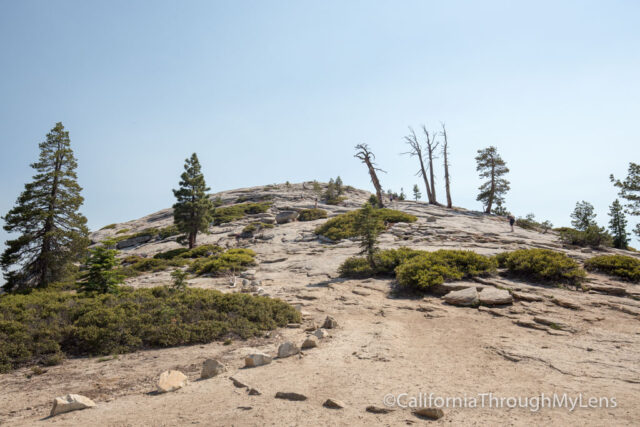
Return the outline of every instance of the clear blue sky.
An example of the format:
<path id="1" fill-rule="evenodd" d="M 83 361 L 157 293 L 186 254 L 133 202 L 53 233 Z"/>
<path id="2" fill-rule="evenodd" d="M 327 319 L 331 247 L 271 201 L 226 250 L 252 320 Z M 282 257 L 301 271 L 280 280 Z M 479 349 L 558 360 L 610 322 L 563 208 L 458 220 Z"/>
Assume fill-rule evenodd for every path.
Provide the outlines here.
<path id="1" fill-rule="evenodd" d="M 197 151 L 212 191 L 288 181 L 322 180 L 341 175 L 346 184 L 372 189 L 366 171 L 352 155 L 355 143 L 367 142 L 388 174 L 380 176 L 384 187 L 408 192 L 417 179 L 415 160 L 402 155 L 407 126 L 436 128 L 444 120 L 450 136 L 454 205 L 479 210 L 474 156 L 477 150 L 495 144 L 511 169 L 507 207 L 518 216 L 533 213 L 558 225 L 567 225 L 575 202 L 583 199 L 595 204 L 601 226 L 608 222 L 607 210 L 617 193 L 608 180 L 609 173 L 624 177 L 629 161 L 640 162 L 640 2 L 634 1 L 224 1 L 0 1 L 0 213 L 9 211 L 33 171 L 27 166 L 37 158 L 37 144 L 58 120 L 68 128 L 79 165 L 79 180 L 86 200 L 83 209 L 92 229 L 139 217 L 170 206 L 185 157 Z"/>

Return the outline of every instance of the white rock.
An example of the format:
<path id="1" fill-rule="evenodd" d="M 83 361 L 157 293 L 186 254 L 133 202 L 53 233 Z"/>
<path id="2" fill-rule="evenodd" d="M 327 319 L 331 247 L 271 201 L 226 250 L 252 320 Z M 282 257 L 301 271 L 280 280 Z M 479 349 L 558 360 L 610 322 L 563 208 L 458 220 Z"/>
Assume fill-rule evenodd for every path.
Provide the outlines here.
<path id="1" fill-rule="evenodd" d="M 443 299 L 448 303 L 453 305 L 462 306 L 471 306 L 479 304 L 479 299 L 478 294 L 475 287 L 469 287 L 469 288 L 457 291 L 453 291 L 444 296 Z"/>
<path id="2" fill-rule="evenodd" d="M 201 374 L 201 379 L 207 379 L 216 376 L 225 371 L 225 366 L 217 360 L 213 359 L 206 359 L 203 364 Z"/>
<path id="3" fill-rule="evenodd" d="M 168 371 L 165 371 L 161 374 L 157 384 L 157 391 L 160 393 L 171 392 L 179 389 L 186 386 L 188 382 L 187 376 L 179 371 L 172 370 Z"/>
<path id="4" fill-rule="evenodd" d="M 488 287 L 481 290 L 478 296 L 480 303 L 484 305 L 499 305 L 512 304 L 513 299 L 510 293 L 506 290 L 496 288 L 492 287 Z"/>
<path id="5" fill-rule="evenodd" d="M 268 355 L 263 353 L 255 353 L 249 355 L 245 357 L 245 367 L 255 367 L 264 365 L 268 364 L 272 362 L 272 358 Z"/>
<path id="6" fill-rule="evenodd" d="M 53 402 L 53 406 L 50 413 L 50 416 L 54 416 L 60 414 L 72 411 L 79 410 L 96 406 L 95 402 L 88 398 L 84 396 L 75 394 L 68 394 L 63 397 L 59 397 L 55 398 Z"/>
<path id="7" fill-rule="evenodd" d="M 298 354 L 300 351 L 299 347 L 294 344 L 295 343 L 289 342 L 284 342 L 286 343 L 281 344 L 278 349 L 278 357 L 280 358 L 284 358 L 292 356 Z"/>

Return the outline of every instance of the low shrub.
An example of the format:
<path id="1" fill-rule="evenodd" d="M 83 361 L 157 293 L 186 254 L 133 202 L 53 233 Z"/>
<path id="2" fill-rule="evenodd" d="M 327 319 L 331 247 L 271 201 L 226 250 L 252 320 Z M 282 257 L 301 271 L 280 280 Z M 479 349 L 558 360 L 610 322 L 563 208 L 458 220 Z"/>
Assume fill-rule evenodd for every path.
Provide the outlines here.
<path id="1" fill-rule="evenodd" d="M 125 229 L 121 229 L 116 232 L 116 235 L 128 233 L 131 230 L 128 228 L 123 228 Z"/>
<path id="2" fill-rule="evenodd" d="M 592 225 L 583 231 L 565 227 L 559 229 L 560 239 L 563 243 L 576 246 L 597 248 L 601 246 L 610 247 L 613 245 L 613 239 L 611 235 L 601 227 L 596 225 Z"/>
<path id="3" fill-rule="evenodd" d="M 181 234 L 175 225 L 165 227 L 161 228 L 148 228 L 136 233 L 132 234 L 120 235 L 115 237 L 114 241 L 118 242 L 132 238 L 144 236 L 150 236 L 161 240 L 177 235 Z M 130 231 L 129 229 L 124 229 L 115 234 L 118 234 Z"/>
<path id="4" fill-rule="evenodd" d="M 640 259 L 628 256 L 620 255 L 605 255 L 593 257 L 585 261 L 585 268 L 589 271 L 601 272 L 608 275 L 620 278 L 636 283 L 640 282 Z"/>
<path id="5" fill-rule="evenodd" d="M 299 212 L 298 221 L 312 221 L 327 218 L 327 211 L 319 208 L 315 208 L 313 209 L 304 209 Z"/>
<path id="6" fill-rule="evenodd" d="M 559 284 L 566 283 L 576 285 L 584 279 L 585 273 L 578 263 L 563 253 L 545 249 L 522 249 L 511 252 L 500 254 L 495 257 L 497 263 L 502 267 L 507 269 L 509 274 L 529 279 L 546 283 Z"/>
<path id="7" fill-rule="evenodd" d="M 101 230 L 114 229 L 116 226 L 115 222 L 114 224 L 110 224 L 106 225 L 99 230 Z"/>
<path id="8" fill-rule="evenodd" d="M 496 271 L 497 263 L 495 259 L 477 254 L 471 251 L 455 250 L 439 250 L 434 252 L 424 252 L 409 257 L 396 268 L 396 274 L 399 285 L 405 288 L 415 290 L 425 290 L 449 280 L 460 280 L 466 278 L 491 274 Z"/>
<path id="9" fill-rule="evenodd" d="M 408 248 L 393 249 L 378 251 L 374 256 L 374 260 L 375 268 L 371 267 L 368 261 L 363 257 L 351 257 L 344 261 L 339 268 L 340 275 L 344 277 L 359 278 L 370 277 L 376 275 L 394 275 L 397 267 L 408 259 L 421 254 L 428 253 L 425 251 L 415 250 Z"/>
<path id="10" fill-rule="evenodd" d="M 222 293 L 215 290 L 187 288 L 180 292 L 173 292 L 167 288 L 138 289 L 122 288 L 118 294 L 78 294 L 45 290 L 34 291 L 29 294 L 5 294 L 0 300 L 0 373 L 25 365 L 37 363 L 45 365 L 58 364 L 65 356 L 91 356 L 130 352 L 145 349 L 200 344 L 232 337 L 247 338 L 260 335 L 267 330 L 301 321 L 299 313 L 290 305 L 280 300 L 239 293 Z"/>
<path id="11" fill-rule="evenodd" d="M 355 210 L 337 216 L 329 220 L 315 229 L 315 234 L 323 236 L 335 241 L 356 236 L 356 221 L 361 210 Z M 381 222 L 395 223 L 402 222 L 412 223 L 416 221 L 417 217 L 403 212 L 385 208 L 380 209 L 375 209 L 375 213 Z"/>
<path id="12" fill-rule="evenodd" d="M 242 271 L 255 264 L 255 252 L 249 249 L 238 248 L 236 249 L 228 249 L 227 251 L 215 254 L 205 258 L 197 259 L 191 266 L 191 271 L 198 275 L 209 274 L 216 275 L 231 271 L 236 272 Z"/>
<path id="13" fill-rule="evenodd" d="M 213 214 L 213 224 L 216 225 L 232 222 L 241 218 L 248 214 L 257 214 L 266 212 L 272 204 L 268 202 L 262 202 L 258 203 L 245 203 L 222 207 L 215 208 Z"/>
<path id="14" fill-rule="evenodd" d="M 247 235 L 249 234 L 253 235 L 252 234 L 264 229 L 270 229 L 276 227 L 272 224 L 260 222 L 254 222 L 247 225 L 243 228 L 242 233 Z"/>

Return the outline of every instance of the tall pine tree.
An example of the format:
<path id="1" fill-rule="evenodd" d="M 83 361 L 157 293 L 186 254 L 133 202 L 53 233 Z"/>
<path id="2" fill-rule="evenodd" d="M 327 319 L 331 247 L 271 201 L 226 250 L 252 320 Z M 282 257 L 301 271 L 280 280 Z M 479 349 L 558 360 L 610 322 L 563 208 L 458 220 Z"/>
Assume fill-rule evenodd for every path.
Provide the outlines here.
<path id="1" fill-rule="evenodd" d="M 610 175 L 610 179 L 619 190 L 619 196 L 626 200 L 626 212 L 633 216 L 640 216 L 640 164 L 629 162 L 627 178 L 623 181 L 615 179 L 613 175 Z M 640 224 L 637 224 L 634 230 L 635 234 L 640 238 Z"/>
<path id="2" fill-rule="evenodd" d="M 623 212 L 623 208 L 618 199 L 616 199 L 610 207 L 609 215 L 610 217 L 609 228 L 613 236 L 613 241 L 614 247 L 621 249 L 628 249 L 628 237 L 629 235 L 626 230 L 627 225 L 627 221 Z"/>
<path id="3" fill-rule="evenodd" d="M 4 288 L 8 290 L 35 287 L 44 287 L 53 282 L 66 279 L 74 268 L 74 262 L 80 260 L 88 243 L 87 219 L 78 211 L 84 200 L 80 194 L 82 189 L 78 184 L 76 171 L 77 163 L 70 145 L 69 134 L 60 122 L 46 135 L 46 141 L 39 143 L 40 153 L 39 160 L 30 166 L 38 172 L 33 177 L 33 181 L 26 184 L 24 190 L 18 198 L 15 207 L 6 214 L 4 229 L 11 233 L 20 233 L 18 238 L 6 242 L 7 247 L 0 260 L 6 281 Z"/>
<path id="4" fill-rule="evenodd" d="M 481 178 L 488 178 L 488 180 L 479 187 L 480 193 L 477 197 L 477 200 L 482 202 L 485 207 L 485 213 L 490 214 L 493 204 L 502 204 L 504 201 L 504 195 L 510 188 L 509 181 L 501 177 L 510 172 L 505 163 L 498 153 L 496 147 L 491 146 L 485 149 L 479 150 L 476 157 L 477 169 Z"/>
<path id="5" fill-rule="evenodd" d="M 185 233 L 188 238 L 189 249 L 195 247 L 197 234 L 199 232 L 206 232 L 212 220 L 213 204 L 206 193 L 211 189 L 206 186 L 205 181 L 197 155 L 194 152 L 191 157 L 185 160 L 184 171 L 181 176 L 181 180 L 179 183 L 180 188 L 173 191 L 177 201 L 173 206 L 174 212 L 174 221 L 180 232 Z"/>

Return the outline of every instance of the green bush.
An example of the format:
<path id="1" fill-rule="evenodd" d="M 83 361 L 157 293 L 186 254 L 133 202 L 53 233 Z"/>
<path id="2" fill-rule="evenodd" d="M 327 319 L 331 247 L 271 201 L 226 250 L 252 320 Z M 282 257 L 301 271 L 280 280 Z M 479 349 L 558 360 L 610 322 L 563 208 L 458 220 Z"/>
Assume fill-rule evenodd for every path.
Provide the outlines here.
<path id="1" fill-rule="evenodd" d="M 415 290 L 424 290 L 449 280 L 460 280 L 465 278 L 492 274 L 496 270 L 497 262 L 492 258 L 477 254 L 471 251 L 453 250 L 440 250 L 433 252 L 420 253 L 409 257 L 395 269 L 398 282 L 402 287 Z"/>
<path id="2" fill-rule="evenodd" d="M 189 249 L 185 248 L 179 248 L 175 249 L 159 253 L 154 255 L 153 259 L 163 259 L 167 260 L 175 258 L 187 252 L 189 252 Z"/>
<path id="3" fill-rule="evenodd" d="M 612 236 L 601 227 L 596 225 L 592 225 L 587 227 L 584 231 L 574 229 L 566 227 L 561 228 L 559 232 L 560 234 L 560 239 L 563 243 L 583 247 L 590 247 L 597 248 L 601 246 L 607 247 L 611 247 L 613 244 Z"/>
<path id="4" fill-rule="evenodd" d="M 313 209 L 304 209 L 299 212 L 298 221 L 312 221 L 327 218 L 327 211 L 319 208 L 315 208 Z"/>
<path id="5" fill-rule="evenodd" d="M 357 218 L 362 210 L 355 210 L 337 216 L 328 220 L 323 224 L 316 228 L 315 234 L 324 236 L 332 240 L 336 241 L 357 236 L 356 227 Z M 416 221 L 418 217 L 399 211 L 384 208 L 380 209 L 375 209 L 375 213 L 381 222 L 395 223 L 402 222 L 412 223 Z"/>
<path id="6" fill-rule="evenodd" d="M 242 218 L 248 214 L 257 214 L 266 212 L 272 204 L 264 201 L 260 203 L 245 203 L 222 207 L 215 208 L 213 214 L 213 225 L 219 225 L 235 221 Z"/>
<path id="7" fill-rule="evenodd" d="M 365 257 L 351 257 L 344 261 L 339 268 L 340 275 L 344 277 L 359 278 L 370 277 L 376 275 L 394 275 L 397 267 L 408 259 L 418 255 L 428 253 L 425 251 L 415 250 L 403 247 L 402 248 L 379 251 L 374 255 L 375 268 L 371 266 Z"/>
<path id="8" fill-rule="evenodd" d="M 114 241 L 117 242 L 125 240 L 136 237 L 146 236 L 150 236 L 153 238 L 165 239 L 172 236 L 179 235 L 180 233 L 175 225 L 165 227 L 161 228 L 148 228 L 141 231 L 133 234 L 121 235 L 115 237 Z M 115 234 L 125 233 L 129 231 L 129 229 L 124 229 Z"/>
<path id="9" fill-rule="evenodd" d="M 576 261 L 573 260 L 563 253 L 545 249 L 523 249 L 496 256 L 496 260 L 499 265 L 506 268 L 510 274 L 537 281 L 555 284 L 567 283 L 576 285 L 584 279 L 585 273 Z"/>
<path id="10" fill-rule="evenodd" d="M 584 263 L 585 267 L 588 271 L 594 271 L 601 272 L 608 275 L 618 277 L 635 283 L 640 282 L 640 259 L 628 256 L 620 255 L 604 255 L 602 256 L 597 256 L 589 259 Z"/>
<path id="11" fill-rule="evenodd" d="M 116 226 L 116 224 L 109 224 L 105 226 L 100 229 L 101 230 L 114 229 Z"/>
<path id="12" fill-rule="evenodd" d="M 37 363 L 48 365 L 58 363 L 66 356 L 91 356 L 130 352 L 143 349 L 202 344 L 231 337 L 248 338 L 261 335 L 263 331 L 301 321 L 300 314 L 291 306 L 279 300 L 239 293 L 225 294 L 215 290 L 188 288 L 181 292 L 172 292 L 166 288 L 138 289 L 122 288 L 118 294 L 78 294 L 45 290 L 34 291 L 29 294 L 5 294 L 0 299 L 0 373 L 28 364 Z"/>
<path id="13" fill-rule="evenodd" d="M 264 229 L 270 229 L 276 227 L 272 224 L 271 224 L 260 222 L 254 222 L 245 226 L 242 231 L 243 234 L 252 234 Z"/>
<path id="14" fill-rule="evenodd" d="M 191 271 L 198 275 L 209 274 L 215 275 L 231 271 L 236 272 L 242 271 L 255 264 L 255 252 L 249 249 L 237 248 L 239 249 L 228 249 L 227 251 L 213 255 L 207 258 L 197 259 L 191 266 Z"/>

